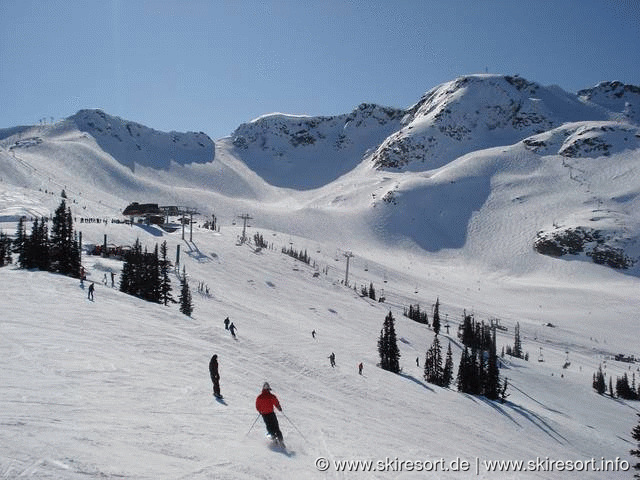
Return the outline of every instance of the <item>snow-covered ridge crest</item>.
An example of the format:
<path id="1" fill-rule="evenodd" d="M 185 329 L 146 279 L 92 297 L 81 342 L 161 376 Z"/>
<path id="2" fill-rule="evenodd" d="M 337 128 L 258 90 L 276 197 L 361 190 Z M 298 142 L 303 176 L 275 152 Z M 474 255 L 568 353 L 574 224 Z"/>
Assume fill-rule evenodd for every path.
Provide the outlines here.
<path id="1" fill-rule="evenodd" d="M 578 91 L 577 95 L 585 101 L 589 101 L 617 114 L 616 117 L 629 122 L 640 123 L 640 87 L 633 85 L 625 84 L 619 81 L 610 81 L 600 83 L 594 87 Z"/>
<path id="2" fill-rule="evenodd" d="M 231 138 L 237 154 L 252 170 L 273 185 L 302 189 L 317 188 L 329 183 L 357 166 L 368 151 L 375 148 L 386 138 L 400 127 L 402 118 L 407 114 L 404 110 L 363 103 L 349 113 L 335 116 L 305 116 L 276 113 L 264 115 L 241 125 L 234 131 Z"/>
<path id="3" fill-rule="evenodd" d="M 599 106 L 583 100 L 556 87 L 545 87 L 517 76 L 487 75 L 469 75 L 443 84 L 427 92 L 418 103 L 409 109 L 403 128 L 392 135 L 376 150 L 372 157 L 373 165 L 379 169 L 383 168 L 417 170 L 426 170 L 439 167 L 469 152 L 504 145 L 512 145 L 530 136 L 544 132 L 568 122 L 599 120 L 610 120 L 610 115 Z"/>
<path id="4" fill-rule="evenodd" d="M 100 110 L 81 110 L 67 120 L 76 124 L 78 129 L 91 135 L 102 149 L 124 165 L 134 171 L 136 165 L 165 170 L 174 162 L 182 165 L 193 163 L 205 163 L 213 161 L 215 153 L 215 144 L 207 135 L 201 132 L 163 132 L 114 116 L 109 115 Z"/>

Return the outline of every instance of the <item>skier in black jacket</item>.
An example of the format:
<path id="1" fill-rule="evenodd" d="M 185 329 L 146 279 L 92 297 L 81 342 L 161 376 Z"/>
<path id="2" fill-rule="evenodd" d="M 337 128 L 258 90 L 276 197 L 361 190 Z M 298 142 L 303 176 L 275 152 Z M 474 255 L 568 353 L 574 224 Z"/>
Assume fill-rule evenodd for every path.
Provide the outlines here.
<path id="1" fill-rule="evenodd" d="M 220 392 L 220 388 L 219 381 L 220 377 L 218 369 L 218 365 L 217 354 L 214 354 L 211 359 L 209 364 L 209 368 L 211 379 L 213 383 L 213 393 L 216 398 L 223 398 Z"/>

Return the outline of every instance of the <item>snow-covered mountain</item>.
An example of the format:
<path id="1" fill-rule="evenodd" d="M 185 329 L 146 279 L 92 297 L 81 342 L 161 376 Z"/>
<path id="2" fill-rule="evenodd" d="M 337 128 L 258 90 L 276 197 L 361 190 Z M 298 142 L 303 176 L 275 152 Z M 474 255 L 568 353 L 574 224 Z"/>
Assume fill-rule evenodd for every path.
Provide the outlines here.
<path id="1" fill-rule="evenodd" d="M 215 144 L 207 135 L 201 132 L 197 133 L 161 132 L 130 121 L 109 115 L 100 110 L 81 110 L 66 121 L 74 123 L 80 131 L 90 134 L 96 141 L 102 150 L 135 172 L 136 165 L 166 170 L 172 162 L 182 165 L 192 163 L 207 163 L 213 161 L 215 153 Z"/>
<path id="2" fill-rule="evenodd" d="M 514 144 L 530 136 L 542 133 L 569 122 L 620 119 L 637 122 L 637 117 L 628 113 L 633 109 L 630 102 L 638 103 L 634 88 L 618 86 L 619 91 L 626 92 L 623 100 L 604 102 L 608 98 L 601 87 L 581 92 L 579 96 L 567 93 L 558 87 L 545 87 L 519 77 L 492 75 L 474 75 L 459 78 L 428 91 L 417 104 L 410 108 L 402 129 L 392 135 L 377 149 L 372 158 L 377 168 L 399 168 L 413 170 L 428 170 L 442 166 L 464 154 L 491 147 Z"/>
<path id="3" fill-rule="evenodd" d="M 640 136 L 637 115 L 637 88 L 608 82 L 575 95 L 517 77 L 475 74 L 435 87 L 411 108 L 394 109 L 364 104 L 347 114 L 333 117 L 300 117 L 274 113 L 239 126 L 232 136 L 212 142 L 205 134 L 164 133 L 91 109 L 56 124 L 0 129 L 0 231 L 13 235 L 18 218 L 51 215 L 65 192 L 85 245 L 107 242 L 126 246 L 138 239 L 149 249 L 166 240 L 173 260 L 178 247 L 194 294 L 194 317 L 186 319 L 176 308 L 153 305 L 100 285 L 104 273 L 121 273 L 121 261 L 85 255 L 84 264 L 98 291 L 92 304 L 74 279 L 8 267 L 0 268 L 0 371 L 4 372 L 0 400 L 0 477 L 77 479 L 89 476 L 141 478 L 344 478 L 334 460 L 466 460 L 477 478 L 514 478 L 514 472 L 488 472 L 485 460 L 534 461 L 540 468 L 518 473 L 519 478 L 565 478 L 567 472 L 545 468 L 535 461 L 630 461 L 630 430 L 637 421 L 638 404 L 597 395 L 591 388 L 592 375 L 601 363 L 610 376 L 637 373 L 638 364 L 612 360 L 616 354 L 640 356 L 637 343 L 640 277 Z M 451 339 L 456 366 L 462 350 L 455 331 L 465 309 L 484 321 L 497 316 L 509 332 L 498 331 L 498 349 L 513 343 L 513 328 L 519 323 L 530 362 L 506 358 L 502 374 L 512 383 L 507 404 L 499 404 L 424 383 L 421 366 L 434 332 L 402 316 L 405 307 L 417 303 L 428 310 L 440 298 L 444 345 Z M 131 201 L 198 208 L 192 241 L 154 226 L 111 223 Z M 270 381 L 286 410 L 280 421 L 290 448 L 289 456 L 271 451 L 264 443 L 260 419 L 252 429 L 255 396 L 264 380 Z M 391 310 L 396 318 L 403 373 L 398 376 L 377 369 L 377 341 L 384 316 Z M 220 354 L 224 405 L 211 401 L 207 364 L 212 353 Z M 244 225 L 237 215 L 251 215 L 247 234 L 262 233 L 270 246 L 261 250 L 237 241 Z M 302 264 L 280 253 L 282 246 L 307 251 L 317 266 Z M 629 478 L 630 472 L 580 471 L 580 478 Z M 356 290 L 373 282 L 385 303 L 360 298 Z M 234 342 L 221 325 L 227 315 L 237 323 L 239 339 Z M 442 478 L 442 471 L 394 473 L 401 477 Z M 221 232 L 199 228 L 215 213 Z M 327 472 L 315 468 L 319 456 L 332 462 Z M 361 478 L 388 478 L 389 472 L 360 473 Z M 344 285 L 347 253 L 351 251 L 348 288 Z M 326 357 L 334 351 L 338 366 L 332 370 Z M 469 478 L 469 472 L 446 472 L 455 478 Z M 211 294 L 196 292 L 197 285 L 208 285 Z M 366 364 L 363 377 L 356 372 L 360 361 Z"/>
<path id="4" fill-rule="evenodd" d="M 318 188 L 331 182 L 356 167 L 369 150 L 375 148 L 387 137 L 398 129 L 405 114 L 403 110 L 383 107 L 371 104 L 362 104 L 348 114 L 331 117 L 304 117 L 279 114 L 266 115 L 238 127 L 232 135 L 233 144 L 236 148 L 236 155 L 265 180 L 276 186 L 300 189 Z"/>

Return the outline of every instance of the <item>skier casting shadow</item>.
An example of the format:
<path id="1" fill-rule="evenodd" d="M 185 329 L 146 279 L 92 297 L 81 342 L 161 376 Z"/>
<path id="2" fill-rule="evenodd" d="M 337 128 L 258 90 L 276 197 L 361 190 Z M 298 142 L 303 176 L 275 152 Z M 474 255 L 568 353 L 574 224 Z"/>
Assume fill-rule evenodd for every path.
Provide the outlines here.
<path id="1" fill-rule="evenodd" d="M 220 377 L 218 369 L 218 365 L 217 354 L 214 354 L 211 359 L 209 365 L 209 369 L 211 378 L 213 385 L 213 394 L 218 400 L 223 398 L 220 392 L 220 388 L 219 381 Z"/>
<path id="2" fill-rule="evenodd" d="M 270 437 L 274 439 L 275 443 L 283 448 L 286 448 L 283 440 L 283 436 L 280 430 L 278 420 L 274 411 L 274 407 L 282 412 L 282 409 L 276 396 L 271 393 L 271 389 L 268 382 L 264 382 L 261 394 L 256 399 L 256 409 L 261 414 Z"/>

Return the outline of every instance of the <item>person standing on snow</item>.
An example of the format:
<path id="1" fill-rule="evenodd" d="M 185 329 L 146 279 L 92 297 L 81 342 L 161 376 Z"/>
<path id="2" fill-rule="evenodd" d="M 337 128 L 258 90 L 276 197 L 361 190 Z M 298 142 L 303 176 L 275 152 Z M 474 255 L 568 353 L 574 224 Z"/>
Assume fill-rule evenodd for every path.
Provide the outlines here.
<path id="1" fill-rule="evenodd" d="M 94 300 L 94 288 L 95 290 L 94 282 L 92 282 L 88 290 L 88 299 L 92 301 Z"/>
<path id="2" fill-rule="evenodd" d="M 222 398 L 220 391 L 219 381 L 220 377 L 218 370 L 218 365 L 217 354 L 214 354 L 211 359 L 209 364 L 209 368 L 211 379 L 213 383 L 213 393 L 216 398 Z"/>
<path id="3" fill-rule="evenodd" d="M 230 321 L 229 317 L 226 317 L 224 321 L 225 329 L 227 330 L 229 329 L 229 325 Z"/>
<path id="4" fill-rule="evenodd" d="M 271 393 L 270 383 L 264 382 L 261 394 L 256 399 L 256 408 L 264 420 L 268 434 L 279 444 L 284 448 L 283 436 L 280 430 L 277 417 L 274 411 L 274 407 L 282 412 L 282 408 L 276 396 Z"/>
<path id="5" fill-rule="evenodd" d="M 234 339 L 236 338 L 236 332 L 235 334 L 236 328 L 233 322 L 231 322 L 231 324 L 229 326 L 229 330 Z"/>
<path id="6" fill-rule="evenodd" d="M 336 363 L 335 362 L 335 353 L 332 352 L 330 356 L 328 357 L 330 361 L 331 366 L 332 368 L 335 367 Z"/>

